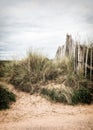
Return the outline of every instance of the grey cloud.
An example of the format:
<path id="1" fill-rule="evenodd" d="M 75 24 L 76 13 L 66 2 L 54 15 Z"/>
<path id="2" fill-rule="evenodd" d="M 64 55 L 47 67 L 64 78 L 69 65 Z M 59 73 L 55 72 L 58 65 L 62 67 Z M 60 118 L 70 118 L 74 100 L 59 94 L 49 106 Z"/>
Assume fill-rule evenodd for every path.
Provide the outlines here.
<path id="1" fill-rule="evenodd" d="M 17 51 L 15 48 L 16 45 L 20 51 L 20 41 L 26 48 L 26 45 L 29 46 L 34 44 L 36 47 L 40 45 L 42 46 L 46 46 L 46 50 L 50 48 L 52 48 L 54 48 L 52 52 L 53 54 L 55 49 L 56 51 L 56 47 L 60 41 L 64 37 L 65 33 L 72 32 L 73 34 L 78 32 L 78 31 L 83 33 L 81 34 L 92 32 L 93 18 L 92 12 L 93 4 L 93 0 L 0 0 L 0 42 L 7 43 L 8 44 L 0 48 L 0 52 L 4 50 L 5 48 L 5 52 L 9 50 Z M 36 38 L 40 36 L 40 39 Z M 33 34 L 32 35 L 30 38 L 30 34 Z M 50 55 L 52 55 L 50 50 Z M 51 43 L 51 47 L 50 47 L 50 43 Z M 31 42 L 35 41 L 34 42 L 34 43 Z"/>
<path id="2" fill-rule="evenodd" d="M 85 18 L 87 23 L 90 24 L 92 24 L 93 26 L 93 14 L 92 14 L 88 16 L 85 17 L 87 18 Z"/>

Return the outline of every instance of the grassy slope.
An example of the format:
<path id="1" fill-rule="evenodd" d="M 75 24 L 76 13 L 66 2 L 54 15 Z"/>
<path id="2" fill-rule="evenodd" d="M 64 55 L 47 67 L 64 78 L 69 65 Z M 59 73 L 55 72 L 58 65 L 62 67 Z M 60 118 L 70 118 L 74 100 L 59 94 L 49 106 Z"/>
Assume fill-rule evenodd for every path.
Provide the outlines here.
<path id="1" fill-rule="evenodd" d="M 31 94 L 36 93 L 34 92 L 40 93 L 44 95 L 47 95 L 51 99 L 55 101 L 64 102 L 69 104 L 81 102 L 82 103 L 90 103 L 91 101 L 91 92 L 87 89 L 89 88 L 83 88 L 87 85 L 84 84 L 88 81 L 83 77 L 83 75 L 82 73 L 76 74 L 73 72 L 74 68 L 73 59 L 65 58 L 61 60 L 55 61 L 57 60 L 50 60 L 40 54 L 33 52 L 29 52 L 27 56 L 28 57 L 23 60 L 19 61 L 13 61 L 4 63 L 1 68 L 0 67 L 2 73 L 1 77 L 5 77 L 3 78 L 10 83 L 12 83 L 15 87 L 16 88 L 26 92 L 28 92 Z M 51 89 L 43 88 L 39 87 L 46 84 L 50 82 L 54 82 L 58 84 L 59 83 L 64 84 L 65 88 L 57 89 Z M 84 82 L 85 83 L 81 84 L 83 80 Z"/>

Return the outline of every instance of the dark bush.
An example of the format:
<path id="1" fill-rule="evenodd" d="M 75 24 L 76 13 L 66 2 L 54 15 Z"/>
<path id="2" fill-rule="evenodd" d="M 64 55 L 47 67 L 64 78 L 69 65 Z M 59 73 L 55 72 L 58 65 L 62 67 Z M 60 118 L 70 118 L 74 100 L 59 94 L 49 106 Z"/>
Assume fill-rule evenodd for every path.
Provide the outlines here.
<path id="1" fill-rule="evenodd" d="M 77 89 L 79 90 L 74 90 L 72 98 L 72 102 L 73 104 L 82 103 L 90 104 L 92 99 L 91 94 L 89 90 L 83 87 L 81 88 Z"/>
<path id="2" fill-rule="evenodd" d="M 67 102 L 65 96 L 62 92 L 62 91 L 54 88 L 52 89 L 48 89 L 45 88 L 41 89 L 41 94 L 46 95 L 48 97 L 53 101 L 58 102 Z"/>
<path id="3" fill-rule="evenodd" d="M 0 110 L 9 108 L 9 107 L 10 102 L 15 102 L 16 100 L 15 94 L 11 92 L 2 85 L 0 83 Z"/>

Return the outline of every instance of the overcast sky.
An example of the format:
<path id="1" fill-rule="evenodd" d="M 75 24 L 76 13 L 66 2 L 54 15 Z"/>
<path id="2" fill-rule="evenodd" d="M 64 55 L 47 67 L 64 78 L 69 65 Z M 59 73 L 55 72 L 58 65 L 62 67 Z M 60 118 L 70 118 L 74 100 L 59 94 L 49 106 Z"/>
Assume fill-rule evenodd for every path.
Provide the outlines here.
<path id="1" fill-rule="evenodd" d="M 29 47 L 33 48 L 38 49 L 43 53 L 51 58 L 54 57 L 58 46 L 64 44 L 65 42 L 65 38 L 67 33 L 72 34 L 73 38 L 75 39 L 86 40 L 86 38 L 90 38 L 90 40 L 93 36 L 93 0 L 0 0 L 0 59 L 8 59 L 12 57 L 20 57 L 24 56 Z"/>

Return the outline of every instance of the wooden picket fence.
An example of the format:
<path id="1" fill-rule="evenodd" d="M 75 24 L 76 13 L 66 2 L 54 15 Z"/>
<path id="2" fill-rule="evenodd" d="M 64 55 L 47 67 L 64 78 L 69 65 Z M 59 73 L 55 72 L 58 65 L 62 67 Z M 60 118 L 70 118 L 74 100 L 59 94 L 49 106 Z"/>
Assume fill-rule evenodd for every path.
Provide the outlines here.
<path id="1" fill-rule="evenodd" d="M 56 53 L 56 58 L 59 59 L 66 56 L 67 57 L 71 58 L 74 57 L 74 70 L 77 74 L 79 71 L 82 71 L 86 78 L 87 78 L 93 81 L 93 44 L 89 45 L 83 45 L 78 42 L 75 42 L 72 38 L 72 36 L 67 34 L 66 36 L 66 40 L 65 44 L 58 48 L 57 52 Z"/>
<path id="2" fill-rule="evenodd" d="M 90 78 L 88 79 L 93 80 L 93 46 L 91 45 L 87 46 L 83 45 L 76 45 L 75 50 L 75 62 L 74 60 L 75 67 L 74 68 L 76 72 L 80 71 L 84 71 L 83 72 L 86 78 Z"/>

